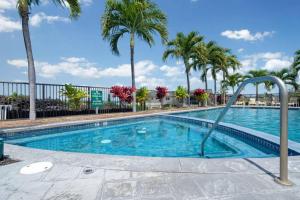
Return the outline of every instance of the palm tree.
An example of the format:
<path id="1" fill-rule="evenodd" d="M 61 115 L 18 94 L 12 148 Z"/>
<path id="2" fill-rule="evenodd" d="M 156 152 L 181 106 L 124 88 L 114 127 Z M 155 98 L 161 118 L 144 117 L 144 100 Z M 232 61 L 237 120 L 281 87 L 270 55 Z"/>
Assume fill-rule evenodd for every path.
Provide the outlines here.
<path id="1" fill-rule="evenodd" d="M 246 78 L 252 78 L 265 76 L 269 74 L 270 73 L 266 70 L 260 69 L 258 70 L 250 70 L 245 77 Z M 260 83 L 254 83 L 254 84 L 256 88 L 256 101 L 258 104 L 258 88 L 259 84 L 262 84 Z M 266 87 L 268 83 L 265 83 L 265 85 Z"/>
<path id="2" fill-rule="evenodd" d="M 224 57 L 224 53 L 222 48 L 217 45 L 214 41 L 209 41 L 206 46 L 208 58 L 208 67 L 207 65 L 201 76 L 203 78 L 207 81 L 207 74 L 210 69 L 211 73 L 211 74 L 214 81 L 214 105 L 218 104 L 217 103 L 217 73 L 219 70 L 219 66 L 220 66 L 225 62 Z"/>
<path id="3" fill-rule="evenodd" d="M 208 52 L 205 43 L 202 43 L 197 46 L 196 51 L 192 56 L 192 65 L 194 70 L 196 71 L 200 71 L 202 72 L 200 77 L 201 81 L 205 83 L 205 89 L 207 92 L 208 88 L 207 77 L 207 73 L 208 57 Z"/>
<path id="4" fill-rule="evenodd" d="M 244 78 L 241 74 L 237 73 L 229 75 L 228 75 L 225 80 L 222 81 L 222 87 L 225 88 L 231 87 L 232 91 L 232 94 L 236 93 L 235 92 L 235 86 L 238 86 L 242 81 L 243 83 Z"/>
<path id="5" fill-rule="evenodd" d="M 187 98 L 187 102 L 189 106 L 190 104 L 190 82 L 189 75 L 190 77 L 190 72 L 193 66 L 190 60 L 191 60 L 193 55 L 197 50 L 197 46 L 203 42 L 203 37 L 201 36 L 196 32 L 191 32 L 187 35 L 183 35 L 185 34 L 181 32 L 177 34 L 175 39 L 168 42 L 167 44 L 167 48 L 163 55 L 163 60 L 165 61 L 169 56 L 174 57 L 178 59 L 182 59 L 185 66 L 185 70 L 187 82 L 187 88 L 189 96 Z"/>
<path id="6" fill-rule="evenodd" d="M 299 86 L 296 81 L 297 75 L 297 73 L 293 71 L 291 71 L 287 68 L 284 68 L 279 71 L 275 71 L 269 72 L 271 73 L 269 74 L 277 77 L 284 81 L 284 82 L 286 85 L 290 85 L 295 89 L 293 90 L 297 90 Z M 274 83 L 271 83 L 270 86 L 272 88 L 274 88 Z"/>
<path id="7" fill-rule="evenodd" d="M 35 120 L 36 118 L 36 110 L 35 106 L 36 96 L 36 77 L 34 61 L 31 42 L 30 35 L 29 26 L 28 21 L 29 23 L 29 16 L 31 9 L 33 5 L 39 5 L 40 1 L 41 0 L 18 0 L 17 5 L 18 11 L 22 21 L 22 29 L 25 47 L 27 56 L 28 68 L 29 89 L 30 93 L 30 109 L 29 116 L 30 120 Z M 78 17 L 81 11 L 80 7 L 79 0 L 66 0 L 69 6 L 68 6 L 70 10 L 70 18 L 74 18 Z M 64 1 L 60 0 L 53 0 L 53 3 L 57 5 L 65 6 L 66 5 Z"/>
<path id="8" fill-rule="evenodd" d="M 223 81 L 225 81 L 226 77 L 229 75 L 228 70 L 231 69 L 234 71 L 240 67 L 241 65 L 236 56 L 232 54 L 231 53 L 229 49 L 224 49 L 224 55 L 223 53 L 224 59 L 222 59 L 221 65 L 220 65 L 218 70 L 221 71 L 222 71 L 223 77 Z M 226 91 L 223 91 L 223 104 L 227 103 L 225 101 L 226 95 Z"/>
<path id="9" fill-rule="evenodd" d="M 298 50 L 295 52 L 294 59 L 292 66 L 292 69 L 296 71 L 294 72 L 297 72 L 297 74 L 300 70 L 300 50 Z"/>
<path id="10" fill-rule="evenodd" d="M 104 13 L 102 17 L 102 37 L 110 42 L 111 49 L 114 54 L 119 55 L 118 45 L 119 39 L 123 37 L 125 34 L 129 34 L 130 38 L 130 53 L 131 69 L 132 87 L 136 88 L 135 79 L 134 56 L 135 40 L 135 36 L 144 41 L 151 47 L 154 43 L 153 33 L 158 33 L 161 37 L 163 42 L 167 42 L 168 32 L 166 26 L 167 22 L 167 18 L 163 12 L 158 8 L 156 4 L 147 0 L 107 0 L 105 9 Z M 136 94 L 134 91 L 133 96 L 133 112 L 136 112 Z"/>

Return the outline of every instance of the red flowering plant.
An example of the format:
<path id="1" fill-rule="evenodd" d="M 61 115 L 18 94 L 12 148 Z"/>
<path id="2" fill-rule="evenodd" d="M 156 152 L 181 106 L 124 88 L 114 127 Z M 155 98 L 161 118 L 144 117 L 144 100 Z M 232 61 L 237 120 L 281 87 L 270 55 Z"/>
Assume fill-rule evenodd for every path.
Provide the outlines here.
<path id="1" fill-rule="evenodd" d="M 197 100 L 203 104 L 207 104 L 206 103 L 209 97 L 209 94 L 203 89 L 196 89 L 193 93 L 193 94 Z"/>
<path id="2" fill-rule="evenodd" d="M 130 104 L 133 100 L 133 95 L 132 97 L 133 91 L 134 93 L 136 89 L 131 87 L 121 86 L 112 86 L 110 92 L 111 93 L 113 94 L 113 97 L 118 97 L 121 103 L 121 105 L 126 103 Z"/>
<path id="3" fill-rule="evenodd" d="M 161 107 L 163 104 L 163 100 L 168 94 L 168 89 L 167 87 L 157 86 L 156 89 L 156 98 L 159 99 L 160 103 L 161 101 Z"/>

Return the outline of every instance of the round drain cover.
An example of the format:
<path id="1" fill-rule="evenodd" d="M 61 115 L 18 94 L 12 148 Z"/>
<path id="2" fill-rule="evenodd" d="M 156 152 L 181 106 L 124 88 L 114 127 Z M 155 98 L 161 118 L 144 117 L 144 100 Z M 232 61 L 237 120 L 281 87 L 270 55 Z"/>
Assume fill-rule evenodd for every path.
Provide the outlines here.
<path id="1" fill-rule="evenodd" d="M 36 162 L 38 163 L 33 163 L 25 166 L 21 168 L 20 173 L 23 174 L 34 174 L 38 173 L 43 172 L 51 168 L 54 165 L 50 162 Z"/>
<path id="2" fill-rule="evenodd" d="M 102 144 L 106 144 L 111 143 L 111 140 L 107 139 L 101 141 Z"/>

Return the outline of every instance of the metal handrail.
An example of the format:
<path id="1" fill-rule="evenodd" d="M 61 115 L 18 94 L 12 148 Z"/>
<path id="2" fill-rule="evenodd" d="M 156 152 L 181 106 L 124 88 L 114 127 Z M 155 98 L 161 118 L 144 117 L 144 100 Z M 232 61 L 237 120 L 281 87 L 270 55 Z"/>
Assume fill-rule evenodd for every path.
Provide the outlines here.
<path id="1" fill-rule="evenodd" d="M 250 83 L 256 83 L 269 81 L 274 83 L 278 86 L 280 95 L 280 152 L 280 177 L 275 179 L 275 181 L 283 185 L 293 185 L 288 179 L 288 91 L 283 81 L 275 76 L 264 76 L 262 77 L 251 78 L 246 80 L 239 86 L 237 90 L 234 94 L 230 99 L 226 106 L 219 115 L 217 119 L 211 128 L 205 136 L 201 143 L 201 150 L 200 154 L 204 157 L 204 149 L 205 143 L 224 116 L 231 106 L 236 100 L 238 96 L 245 86 Z"/>

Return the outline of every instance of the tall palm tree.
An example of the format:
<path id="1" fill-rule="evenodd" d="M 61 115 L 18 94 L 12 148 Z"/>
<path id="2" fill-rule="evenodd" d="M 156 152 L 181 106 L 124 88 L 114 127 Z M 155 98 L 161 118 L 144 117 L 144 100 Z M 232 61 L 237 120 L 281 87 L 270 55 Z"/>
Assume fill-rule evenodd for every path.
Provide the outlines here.
<path id="1" fill-rule="evenodd" d="M 232 91 L 232 94 L 236 93 L 235 92 L 235 87 L 239 85 L 242 81 L 243 83 L 244 78 L 241 74 L 237 73 L 229 75 L 228 75 L 225 80 L 222 81 L 222 87 L 225 88 L 231 87 Z"/>
<path id="2" fill-rule="evenodd" d="M 218 104 L 217 103 L 217 74 L 219 70 L 219 66 L 220 66 L 225 62 L 223 48 L 219 47 L 214 41 L 209 41 L 206 46 L 208 58 L 208 65 L 203 72 L 201 76 L 205 78 L 206 81 L 207 79 L 207 75 L 208 71 L 211 71 L 211 74 L 214 81 L 214 105 Z"/>
<path id="3" fill-rule="evenodd" d="M 196 32 L 191 32 L 187 35 L 185 35 L 185 34 L 181 32 L 177 34 L 175 39 L 168 42 L 167 44 L 167 48 L 163 55 L 163 60 L 165 61 L 169 56 L 174 57 L 178 59 L 182 59 L 185 66 L 185 70 L 187 82 L 187 87 L 189 96 L 187 98 L 187 102 L 189 106 L 190 104 L 190 80 L 189 75 L 190 77 L 190 72 L 193 66 L 190 62 L 190 58 L 191 59 L 193 54 L 197 51 L 197 46 L 203 42 L 203 37 L 201 36 Z"/>
<path id="4" fill-rule="evenodd" d="M 256 70 L 250 70 L 247 74 L 246 76 L 245 74 L 245 78 L 252 78 L 265 76 L 269 74 L 270 73 L 266 70 L 260 69 Z M 258 104 L 258 88 L 259 84 L 262 84 L 260 83 L 254 83 L 254 84 L 256 88 L 256 101 Z M 265 87 L 266 85 L 267 84 L 269 83 L 265 83 Z"/>
<path id="5" fill-rule="evenodd" d="M 196 71 L 200 71 L 202 72 L 200 77 L 201 81 L 205 83 L 205 88 L 206 92 L 208 90 L 207 75 L 207 66 L 209 61 L 208 58 L 208 52 L 206 46 L 206 45 L 204 42 L 196 46 L 196 51 L 192 56 L 192 65 L 194 70 Z"/>
<path id="6" fill-rule="evenodd" d="M 154 33 L 158 33 L 161 37 L 163 42 L 167 42 L 168 32 L 166 26 L 167 22 L 167 18 L 165 14 L 158 8 L 156 4 L 148 0 L 107 0 L 105 9 L 104 13 L 102 17 L 102 37 L 110 42 L 111 49 L 114 54 L 119 55 L 118 43 L 120 38 L 122 38 L 125 34 L 129 34 L 130 38 L 130 55 L 131 69 L 132 87 L 136 88 L 135 79 L 134 55 L 135 43 L 135 37 L 147 42 L 150 47 L 155 43 L 153 36 Z M 133 96 L 133 112 L 136 112 L 136 94 L 134 91 Z"/>
<path id="7" fill-rule="evenodd" d="M 297 90 L 299 87 L 299 86 L 296 81 L 297 75 L 297 73 L 293 71 L 291 71 L 287 68 L 284 68 L 279 71 L 274 71 L 270 72 L 270 75 L 276 76 L 277 77 L 284 81 L 284 82 L 286 85 L 290 85 L 295 89 L 293 90 Z M 271 83 L 270 86 L 272 88 L 274 88 L 274 83 Z"/>
<path id="8" fill-rule="evenodd" d="M 18 0 L 17 3 L 17 8 L 22 21 L 22 29 L 28 64 L 28 72 L 30 99 L 30 109 L 29 116 L 30 120 L 35 120 L 36 118 L 36 108 L 35 104 L 36 98 L 36 77 L 34 61 L 30 36 L 29 25 L 29 15 L 31 11 L 32 6 L 37 4 L 38 6 L 41 1 L 42 0 Z M 68 7 L 70 10 L 70 17 L 74 19 L 74 18 L 78 17 L 81 11 L 80 7 L 79 0 L 66 0 L 69 6 Z M 65 6 L 66 5 L 64 1 L 60 0 L 53 0 L 53 3 L 57 5 Z"/>
<path id="9" fill-rule="evenodd" d="M 229 49 L 224 49 L 224 54 L 223 52 L 224 59 L 221 60 L 224 62 L 221 62 L 218 70 L 222 72 L 223 76 L 223 80 L 221 81 L 225 81 L 226 77 L 229 75 L 229 69 L 232 69 L 234 71 L 240 67 L 241 65 L 236 56 L 232 54 L 231 53 Z M 226 91 L 223 91 L 223 104 L 227 103 L 225 101 L 226 95 Z"/>

